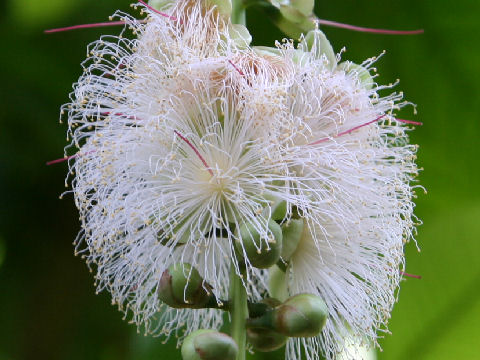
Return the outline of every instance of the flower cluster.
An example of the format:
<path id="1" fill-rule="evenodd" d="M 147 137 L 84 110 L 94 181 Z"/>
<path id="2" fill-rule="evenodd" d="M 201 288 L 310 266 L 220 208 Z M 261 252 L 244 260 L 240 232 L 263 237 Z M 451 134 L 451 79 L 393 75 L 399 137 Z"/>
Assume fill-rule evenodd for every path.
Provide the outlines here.
<path id="1" fill-rule="evenodd" d="M 330 359 L 343 349 L 346 336 L 375 341 L 378 329 L 384 329 L 393 305 L 403 263 L 403 243 L 411 239 L 414 225 L 411 182 L 417 171 L 415 159 L 416 146 L 408 144 L 407 127 L 393 115 L 402 105 L 402 93 L 379 97 L 379 90 L 391 88 L 377 85 L 367 69 L 376 59 L 367 60 L 362 66 L 340 60 L 320 30 L 311 31 L 296 47 L 289 40 L 276 48 L 251 47 L 247 28 L 230 23 L 229 10 L 212 1 L 179 0 L 156 7 L 139 5 L 146 18 L 140 21 L 124 13 L 115 13 L 136 36 L 105 36 L 91 45 L 82 76 L 74 87 L 70 103 L 62 108 L 68 117 L 71 146 L 79 149 L 70 162 L 73 191 L 82 226 L 75 248 L 95 271 L 97 291 L 108 290 L 114 303 L 148 333 L 182 336 L 202 328 L 220 328 L 222 321 L 221 307 L 228 294 L 230 268 L 242 276 L 250 301 L 259 302 L 267 294 L 281 301 L 301 293 L 315 294 L 324 300 L 330 316 L 319 336 L 291 338 L 287 346 L 287 359 L 300 359 L 304 350 L 309 360 L 321 353 Z M 204 291 L 213 296 L 213 304 L 200 309 L 176 308 L 162 303 L 159 289 L 164 272 L 177 263 L 190 263 L 188 277 L 198 270 Z M 277 235 L 277 226 L 283 233 L 283 249 Z M 244 242 L 246 233 L 259 241 Z M 290 226 L 298 230 L 290 237 L 286 235 Z M 271 259 L 259 255 L 276 253 Z"/>

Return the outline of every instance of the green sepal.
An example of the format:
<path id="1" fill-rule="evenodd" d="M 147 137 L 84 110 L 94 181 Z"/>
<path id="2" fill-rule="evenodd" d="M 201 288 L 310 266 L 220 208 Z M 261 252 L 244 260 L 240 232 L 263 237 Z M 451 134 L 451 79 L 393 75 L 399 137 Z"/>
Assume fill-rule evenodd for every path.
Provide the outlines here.
<path id="1" fill-rule="evenodd" d="M 329 68 L 334 68 L 337 63 L 336 56 L 332 46 L 328 40 L 323 32 L 317 29 L 313 30 L 309 31 L 302 41 L 301 40 L 300 48 L 304 48 L 312 53 L 315 59 L 321 59 L 323 55 L 323 57 L 327 60 Z"/>
<path id="2" fill-rule="evenodd" d="M 206 7 L 211 8 L 215 6 L 218 13 L 222 16 L 226 18 L 230 17 L 232 13 L 232 4 L 231 0 L 204 0 Z"/>
<path id="3" fill-rule="evenodd" d="M 238 352 L 238 347 L 234 340 L 229 336 L 223 333 L 218 332 L 214 330 L 200 329 L 187 336 L 184 341 L 181 349 L 182 359 L 185 360 L 235 360 Z"/>
<path id="4" fill-rule="evenodd" d="M 290 2 L 291 6 L 299 11 L 305 16 L 311 16 L 313 13 L 315 0 L 290 0 Z"/>
<path id="5" fill-rule="evenodd" d="M 175 1 L 173 0 L 149 0 L 148 3 L 148 5 L 157 10 L 160 11 L 164 10 L 172 5 Z"/>
<path id="6" fill-rule="evenodd" d="M 238 49 L 244 49 L 248 48 L 252 40 L 252 37 L 247 28 L 247 27 L 241 24 L 229 24 L 228 27 L 228 32 L 230 37 L 233 41 L 235 45 Z"/>
<path id="7" fill-rule="evenodd" d="M 368 90 L 372 89 L 374 85 L 374 81 L 368 69 L 365 68 L 359 65 L 349 61 L 345 61 L 338 65 L 338 69 L 344 71 L 348 74 L 355 74 L 359 81 L 362 86 Z"/>

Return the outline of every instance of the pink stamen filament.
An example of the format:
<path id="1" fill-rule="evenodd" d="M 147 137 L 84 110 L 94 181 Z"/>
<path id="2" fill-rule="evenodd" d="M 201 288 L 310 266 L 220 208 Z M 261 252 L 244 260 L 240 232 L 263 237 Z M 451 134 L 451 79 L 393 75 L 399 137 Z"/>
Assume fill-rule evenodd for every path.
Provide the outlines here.
<path id="1" fill-rule="evenodd" d="M 67 31 L 79 29 L 92 28 L 123 25 L 130 24 L 131 24 L 131 22 L 119 21 L 114 21 L 110 22 L 105 22 L 89 24 L 84 24 L 66 27 L 53 29 L 46 30 L 43 32 L 47 33 L 51 33 Z M 139 22 L 143 23 L 145 21 L 141 20 Z"/>
<path id="2" fill-rule="evenodd" d="M 64 162 L 77 157 L 79 155 L 78 153 L 71 156 L 60 158 L 55 160 L 49 161 L 46 164 L 47 166 L 59 163 Z"/>
<path id="3" fill-rule="evenodd" d="M 152 7 L 145 2 L 141 0 L 138 0 L 138 2 L 139 2 L 145 6 L 145 7 L 154 12 L 158 14 L 171 20 L 176 21 L 177 19 L 176 17 L 168 15 L 168 14 L 161 12 Z"/>
<path id="4" fill-rule="evenodd" d="M 311 143 L 308 145 L 316 145 L 320 143 L 325 142 L 331 139 L 332 138 L 337 138 L 344 135 L 348 134 L 363 127 L 367 126 L 378 121 L 387 115 L 385 115 L 385 114 L 381 116 L 380 116 L 375 119 L 360 125 L 354 127 L 348 130 L 338 133 L 338 134 L 331 137 L 326 137 Z"/>
<path id="5" fill-rule="evenodd" d="M 243 71 L 236 66 L 231 60 L 228 60 L 228 61 L 241 76 L 245 76 L 244 75 Z"/>
<path id="6" fill-rule="evenodd" d="M 396 121 L 404 123 L 414 125 L 421 126 L 424 124 L 421 122 L 417 122 L 409 120 L 402 119 L 396 118 L 395 119 Z"/>
<path id="7" fill-rule="evenodd" d="M 75 154 L 70 156 L 69 156 L 61 158 L 55 160 L 49 161 L 46 164 L 47 166 L 63 162 L 73 159 L 84 154 L 78 153 Z M 85 152 L 85 155 L 90 154 L 96 151 L 97 150 L 93 150 L 86 153 Z"/>
<path id="8" fill-rule="evenodd" d="M 416 275 L 408 273 L 402 271 L 400 272 L 402 276 L 405 276 L 417 279 L 421 279 L 423 277 L 419 275 Z"/>
<path id="9" fill-rule="evenodd" d="M 195 146 L 185 137 L 176 130 L 174 130 L 174 133 L 178 136 L 194 151 L 197 156 L 202 162 L 205 167 L 212 177 L 214 176 L 214 174 L 210 167 L 208 165 L 206 161 Z"/>
<path id="10" fill-rule="evenodd" d="M 372 33 L 382 34 L 397 35 L 409 35 L 425 33 L 423 29 L 412 30 L 408 31 L 393 30 L 383 29 L 379 29 L 363 27 L 342 23 L 328 20 L 327 20 L 320 19 L 316 20 L 319 24 L 333 27 L 342 28 L 354 31 Z"/>

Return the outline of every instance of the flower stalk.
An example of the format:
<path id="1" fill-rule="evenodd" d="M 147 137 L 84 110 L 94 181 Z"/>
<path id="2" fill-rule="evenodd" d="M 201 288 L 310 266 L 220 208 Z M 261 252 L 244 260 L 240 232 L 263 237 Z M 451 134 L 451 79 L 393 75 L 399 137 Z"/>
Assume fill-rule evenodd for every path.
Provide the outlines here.
<path id="1" fill-rule="evenodd" d="M 247 294 L 242 279 L 235 271 L 235 267 L 232 265 L 230 280 L 230 300 L 232 305 L 230 310 L 231 318 L 231 336 L 235 341 L 239 349 L 236 360 L 246 360 L 246 323 L 248 316 Z M 244 270 L 240 273 L 244 276 Z"/>

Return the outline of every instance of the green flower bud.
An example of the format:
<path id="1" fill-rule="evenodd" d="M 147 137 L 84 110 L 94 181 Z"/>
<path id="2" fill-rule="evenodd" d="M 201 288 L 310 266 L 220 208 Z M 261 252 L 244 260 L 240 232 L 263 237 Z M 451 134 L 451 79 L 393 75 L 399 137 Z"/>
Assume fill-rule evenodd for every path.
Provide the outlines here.
<path id="1" fill-rule="evenodd" d="M 215 299 L 211 292 L 211 288 L 202 278 L 196 269 L 187 263 L 180 263 L 171 266 L 163 273 L 159 283 L 158 292 L 159 299 L 171 307 L 176 308 L 204 308 L 209 303 L 215 301 Z"/>
<path id="2" fill-rule="evenodd" d="M 187 336 L 184 341 L 181 349 L 182 359 L 185 360 L 235 360 L 238 352 L 238 347 L 234 340 L 230 336 L 213 330 L 200 329 Z"/>
<path id="3" fill-rule="evenodd" d="M 312 337 L 318 335 L 326 323 L 328 312 L 326 304 L 320 297 L 310 294 L 300 294 L 290 298 L 281 305 L 273 310 L 275 313 L 273 319 L 275 331 L 290 337 Z"/>
<path id="4" fill-rule="evenodd" d="M 299 294 L 290 298 L 282 304 L 272 310 L 267 312 L 260 317 L 248 319 L 248 327 L 253 328 L 260 327 L 267 328 L 289 337 L 312 337 L 318 335 L 326 323 L 328 315 L 328 310 L 326 305 L 320 297 L 310 294 Z"/>
<path id="5" fill-rule="evenodd" d="M 227 18 L 231 16 L 232 10 L 232 4 L 231 0 L 205 0 L 206 6 L 209 8 L 216 6 L 216 9 L 220 15 Z"/>
<path id="6" fill-rule="evenodd" d="M 242 49 L 247 49 L 250 44 L 252 40 L 252 37 L 248 30 L 244 25 L 238 24 L 229 24 L 228 30 L 230 37 L 234 42 L 237 48 Z"/>
<path id="7" fill-rule="evenodd" d="M 342 70 L 349 74 L 355 74 L 357 77 L 359 81 L 365 88 L 369 90 L 373 87 L 374 83 L 373 79 L 369 71 L 365 68 L 352 62 L 348 61 L 340 63 L 339 66 L 339 70 Z"/>
<path id="8" fill-rule="evenodd" d="M 314 55 L 316 59 L 320 59 L 323 55 L 328 62 L 330 68 L 335 67 L 337 62 L 335 54 L 333 48 L 323 32 L 317 29 L 308 32 L 304 39 L 303 39 L 301 43 L 303 47 L 307 47 L 308 51 L 314 50 Z"/>
<path id="9" fill-rule="evenodd" d="M 252 224 L 245 224 L 241 225 L 237 232 L 237 239 L 235 243 L 236 248 L 239 253 L 242 254 L 244 249 L 248 259 L 253 266 L 259 268 L 268 268 L 275 264 L 279 260 L 282 247 L 282 233 L 281 228 L 275 221 L 270 219 L 268 223 L 268 228 L 271 233 L 270 238 L 263 240 L 258 232 Z"/>
<path id="10" fill-rule="evenodd" d="M 293 255 L 299 243 L 302 236 L 304 225 L 304 219 L 291 219 L 282 225 L 282 236 L 283 234 L 282 243 L 282 249 L 281 256 L 284 261 L 289 261 Z"/>
<path id="11" fill-rule="evenodd" d="M 272 330 L 265 328 L 247 328 L 247 340 L 253 347 L 255 349 L 262 352 L 270 352 L 278 349 L 285 345 L 287 337 Z"/>

